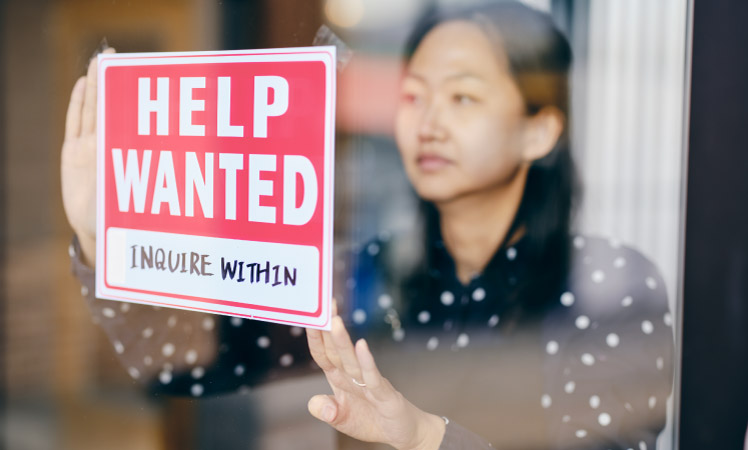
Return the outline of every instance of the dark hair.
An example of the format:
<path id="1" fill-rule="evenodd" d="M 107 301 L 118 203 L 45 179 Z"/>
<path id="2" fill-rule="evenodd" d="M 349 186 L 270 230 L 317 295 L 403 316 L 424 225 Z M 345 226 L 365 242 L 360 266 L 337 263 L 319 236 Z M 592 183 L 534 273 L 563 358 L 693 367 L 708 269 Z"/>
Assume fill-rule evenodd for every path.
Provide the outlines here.
<path id="1" fill-rule="evenodd" d="M 468 9 L 454 10 L 431 10 L 418 24 L 406 45 L 405 58 L 410 59 L 425 36 L 434 28 L 444 22 L 458 20 L 471 22 L 479 26 L 497 47 L 497 58 L 502 52 L 508 63 L 508 68 L 524 100 L 527 114 L 531 116 L 547 106 L 555 107 L 565 116 L 567 124 L 554 149 L 546 156 L 533 162 L 529 170 L 521 202 L 501 249 L 519 228 L 524 230 L 523 240 L 531 272 L 514 292 L 525 306 L 540 306 L 551 298 L 551 293 L 565 282 L 570 262 L 570 231 L 573 207 L 576 202 L 577 186 L 574 167 L 570 152 L 568 135 L 569 101 L 568 78 L 572 57 L 568 41 L 555 25 L 549 15 L 515 2 L 503 2 Z M 433 206 L 427 206 L 427 234 L 438 232 L 438 214 Z"/>

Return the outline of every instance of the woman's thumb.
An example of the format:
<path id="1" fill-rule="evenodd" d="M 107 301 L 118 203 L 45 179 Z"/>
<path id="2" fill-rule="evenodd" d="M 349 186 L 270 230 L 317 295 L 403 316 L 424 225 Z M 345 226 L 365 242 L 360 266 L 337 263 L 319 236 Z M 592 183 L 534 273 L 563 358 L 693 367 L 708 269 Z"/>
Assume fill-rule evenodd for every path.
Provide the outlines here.
<path id="1" fill-rule="evenodd" d="M 308 409 L 311 414 L 318 419 L 331 424 L 336 419 L 338 410 L 336 401 L 331 396 L 325 395 L 315 395 L 308 401 Z"/>

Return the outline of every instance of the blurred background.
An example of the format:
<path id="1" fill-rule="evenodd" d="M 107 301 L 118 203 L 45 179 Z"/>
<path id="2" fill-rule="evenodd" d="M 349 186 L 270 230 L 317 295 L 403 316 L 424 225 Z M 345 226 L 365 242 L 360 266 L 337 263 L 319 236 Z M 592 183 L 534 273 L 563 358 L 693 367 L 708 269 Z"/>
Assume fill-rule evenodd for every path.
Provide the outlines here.
<path id="1" fill-rule="evenodd" d="M 80 284 L 71 276 L 68 248 L 72 235 L 61 207 L 59 167 L 65 112 L 72 87 L 103 40 L 120 52 L 185 51 L 310 46 L 320 26 L 326 23 L 354 53 L 339 74 L 336 164 L 336 247 L 352 248 L 382 232 L 405 232 L 413 226 L 416 209 L 391 136 L 403 41 L 417 18 L 433 5 L 458 2 L 427 0 L 223 0 L 7 0 L 0 4 L 2 43 L 2 152 L 4 253 L 0 367 L 5 420 L 0 425 L 0 443 L 12 449 L 87 448 L 189 449 L 210 447 L 218 437 L 198 427 L 202 416 L 223 412 L 208 400 L 152 398 L 142 391 L 119 365 L 110 343 L 93 322 L 80 293 Z M 666 282 L 671 309 L 679 314 L 684 208 L 685 133 L 688 36 L 688 3 L 683 0 L 534 0 L 525 3 L 550 13 L 571 41 L 575 58 L 572 86 L 572 146 L 585 188 L 584 200 L 575 229 L 583 233 L 612 237 L 634 247 L 656 263 Z M 296 448 L 300 439 L 329 449 L 336 438 L 327 426 L 317 423 L 306 413 L 307 394 L 327 391 L 319 376 L 284 382 L 221 400 L 236 403 L 250 420 L 253 433 L 246 448 Z M 671 427 L 663 433 L 662 448 L 671 448 Z"/>

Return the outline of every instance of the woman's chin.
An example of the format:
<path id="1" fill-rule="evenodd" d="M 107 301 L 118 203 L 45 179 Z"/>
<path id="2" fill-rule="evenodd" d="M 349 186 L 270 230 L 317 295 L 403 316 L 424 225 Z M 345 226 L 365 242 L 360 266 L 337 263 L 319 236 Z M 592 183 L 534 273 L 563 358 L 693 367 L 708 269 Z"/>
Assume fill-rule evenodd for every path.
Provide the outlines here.
<path id="1" fill-rule="evenodd" d="M 447 186 L 418 186 L 415 188 L 416 192 L 421 199 L 435 204 L 446 203 L 452 200 L 456 197 L 456 193 L 451 189 L 447 189 Z"/>

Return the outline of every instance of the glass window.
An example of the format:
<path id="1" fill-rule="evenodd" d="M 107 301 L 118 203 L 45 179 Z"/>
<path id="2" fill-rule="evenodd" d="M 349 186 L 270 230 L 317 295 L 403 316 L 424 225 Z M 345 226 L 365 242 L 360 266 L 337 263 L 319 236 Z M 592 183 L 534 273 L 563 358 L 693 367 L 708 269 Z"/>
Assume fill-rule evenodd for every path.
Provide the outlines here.
<path id="1" fill-rule="evenodd" d="M 456 439 L 497 448 L 674 448 L 673 382 L 680 352 L 675 339 L 680 319 L 686 71 L 689 45 L 688 2 L 527 0 L 515 2 L 437 0 L 200 1 L 10 2 L 3 7 L 5 108 L 6 242 L 3 375 L 6 409 L 2 439 L 12 448 L 377 448 L 361 440 Z M 76 80 L 86 73 L 91 56 L 112 46 L 118 52 L 161 52 L 305 46 L 314 44 L 338 46 L 336 154 L 334 297 L 351 338 L 365 338 L 380 372 L 408 402 L 395 422 L 404 429 L 372 426 L 361 399 L 371 399 L 364 372 L 341 370 L 330 376 L 339 391 L 336 423 L 352 437 L 311 416 L 307 403 L 313 395 L 332 393 L 330 384 L 310 354 L 304 329 L 222 316 L 95 299 L 92 285 L 90 214 L 85 195 L 95 176 L 82 149 L 93 147 L 94 130 L 71 129 L 68 107 Z M 325 400 L 317 398 L 309 407 L 322 414 Z"/>

